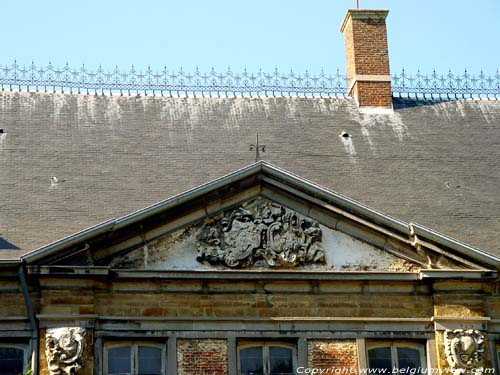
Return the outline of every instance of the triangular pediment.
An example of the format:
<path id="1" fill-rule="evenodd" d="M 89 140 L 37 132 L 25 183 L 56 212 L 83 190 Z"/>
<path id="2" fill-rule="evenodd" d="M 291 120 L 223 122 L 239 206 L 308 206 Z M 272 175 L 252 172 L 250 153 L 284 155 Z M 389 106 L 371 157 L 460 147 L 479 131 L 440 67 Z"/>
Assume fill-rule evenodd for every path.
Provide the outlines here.
<path id="1" fill-rule="evenodd" d="M 234 173 L 152 206 L 118 219 L 113 219 L 23 256 L 25 263 L 37 265 L 74 267 L 81 266 L 125 270 L 166 271 L 285 270 L 333 272 L 403 272 L 412 273 L 427 269 L 474 270 L 495 270 L 500 261 L 492 256 L 416 224 L 404 223 L 263 162 L 259 162 Z"/>
<path id="2" fill-rule="evenodd" d="M 259 196 L 162 236 L 124 255 L 120 254 L 110 260 L 109 265 L 116 269 L 176 270 L 251 269 L 286 269 L 328 271 L 412 271 L 420 269 L 420 265 L 413 263 L 382 250 L 368 243 L 331 228 L 325 223 L 304 215 L 286 206 L 263 197 Z"/>

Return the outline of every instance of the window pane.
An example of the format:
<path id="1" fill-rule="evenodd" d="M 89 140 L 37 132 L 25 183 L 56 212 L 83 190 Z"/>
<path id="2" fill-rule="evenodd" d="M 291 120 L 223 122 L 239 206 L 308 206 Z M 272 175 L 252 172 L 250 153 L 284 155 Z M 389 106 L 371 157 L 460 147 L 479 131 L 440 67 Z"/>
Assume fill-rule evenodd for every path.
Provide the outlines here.
<path id="1" fill-rule="evenodd" d="M 376 348 L 368 350 L 368 354 L 369 366 L 372 369 L 386 369 L 389 374 L 392 370 L 391 351 L 391 347 L 383 347 L 381 348 Z"/>
<path id="2" fill-rule="evenodd" d="M 23 368 L 24 350 L 16 348 L 0 347 L 0 375 L 17 375 L 23 373 Z"/>
<path id="3" fill-rule="evenodd" d="M 249 348 L 244 348 L 240 350 L 240 363 L 241 375 L 263 375 L 263 364 L 262 347 L 251 347 Z"/>
<path id="4" fill-rule="evenodd" d="M 397 350 L 398 359 L 398 363 L 399 369 L 408 368 L 418 368 L 421 366 L 420 361 L 420 351 L 414 348 L 410 348 L 398 347 Z"/>
<path id="5" fill-rule="evenodd" d="M 131 374 L 131 347 L 129 346 L 122 347 L 112 348 L 108 350 L 108 375 Z"/>
<path id="6" fill-rule="evenodd" d="M 292 349 L 283 347 L 269 347 L 270 374 L 271 375 L 293 375 Z"/>
<path id="7" fill-rule="evenodd" d="M 138 375 L 162 375 L 162 351 L 160 348 L 147 346 L 139 346 L 138 351 Z"/>

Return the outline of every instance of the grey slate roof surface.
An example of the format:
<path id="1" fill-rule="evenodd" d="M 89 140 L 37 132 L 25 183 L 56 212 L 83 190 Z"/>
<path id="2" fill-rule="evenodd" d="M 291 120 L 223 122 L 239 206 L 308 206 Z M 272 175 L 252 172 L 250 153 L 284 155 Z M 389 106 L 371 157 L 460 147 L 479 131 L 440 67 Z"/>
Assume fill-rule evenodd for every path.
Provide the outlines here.
<path id="1" fill-rule="evenodd" d="M 394 113 L 360 113 L 352 99 L 270 98 L 190 98 L 98 96 L 73 94 L 0 92 L 0 126 L 5 132 L 0 139 L 0 249 L 0 259 L 13 259 L 24 253 L 110 218 L 121 216 L 231 172 L 254 162 L 255 154 L 247 149 L 259 132 L 259 141 L 267 146 L 262 158 L 273 164 L 402 220 L 418 223 L 500 256 L 498 244 L 500 223 L 500 101 L 470 100 L 435 102 L 396 100 Z M 56 176 L 60 182 L 51 186 L 51 176 Z M 351 138 L 339 137 L 344 130 Z"/>

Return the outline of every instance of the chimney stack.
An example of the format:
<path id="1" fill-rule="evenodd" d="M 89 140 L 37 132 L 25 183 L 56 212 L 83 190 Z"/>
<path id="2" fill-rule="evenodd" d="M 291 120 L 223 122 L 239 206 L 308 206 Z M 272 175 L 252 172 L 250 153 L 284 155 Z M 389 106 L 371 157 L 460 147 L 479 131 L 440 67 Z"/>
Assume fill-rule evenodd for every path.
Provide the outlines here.
<path id="1" fill-rule="evenodd" d="M 360 107 L 375 107 L 392 108 L 391 78 L 390 74 L 386 25 L 385 20 L 389 11 L 385 10 L 349 9 L 346 14 L 340 30 L 344 35 L 346 52 L 348 87 L 348 95 L 353 96 Z"/>

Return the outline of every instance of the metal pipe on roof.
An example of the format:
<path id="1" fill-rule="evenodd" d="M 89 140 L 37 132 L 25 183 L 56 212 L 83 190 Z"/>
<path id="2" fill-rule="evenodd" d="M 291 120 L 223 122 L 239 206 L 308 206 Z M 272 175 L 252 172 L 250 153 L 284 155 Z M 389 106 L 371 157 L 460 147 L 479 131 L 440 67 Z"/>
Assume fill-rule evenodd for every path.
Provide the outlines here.
<path id="1" fill-rule="evenodd" d="M 33 372 L 33 375 L 38 375 L 39 348 L 39 341 L 38 324 L 35 316 L 33 310 L 32 302 L 29 293 L 25 275 L 26 271 L 22 263 L 18 271 L 21 289 L 22 291 L 26 307 L 28 317 L 32 330 L 30 346 L 32 354 L 32 363 L 31 368 Z"/>

